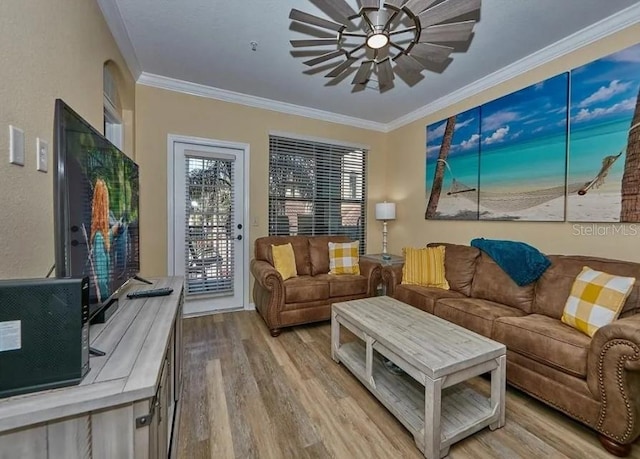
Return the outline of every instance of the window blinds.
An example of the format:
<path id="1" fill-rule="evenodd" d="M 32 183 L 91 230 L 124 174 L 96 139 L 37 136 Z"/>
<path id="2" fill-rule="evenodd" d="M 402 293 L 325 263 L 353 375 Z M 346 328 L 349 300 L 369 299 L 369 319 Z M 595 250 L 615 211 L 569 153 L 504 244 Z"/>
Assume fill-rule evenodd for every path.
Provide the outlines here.
<path id="1" fill-rule="evenodd" d="M 361 253 L 365 253 L 366 191 L 366 179 L 367 151 L 344 146 L 272 135 L 269 139 L 269 235 L 345 235 L 354 240 L 359 240 Z"/>

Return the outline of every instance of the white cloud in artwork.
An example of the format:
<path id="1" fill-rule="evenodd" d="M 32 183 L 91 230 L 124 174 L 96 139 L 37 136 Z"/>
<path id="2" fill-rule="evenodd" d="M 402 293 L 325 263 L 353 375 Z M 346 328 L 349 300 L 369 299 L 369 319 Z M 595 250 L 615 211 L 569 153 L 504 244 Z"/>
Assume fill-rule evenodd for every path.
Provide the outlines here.
<path id="1" fill-rule="evenodd" d="M 463 140 L 459 145 L 462 150 L 467 150 L 473 148 L 478 145 L 478 142 L 480 138 L 480 135 L 474 133 L 471 136 L 468 140 Z"/>
<path id="2" fill-rule="evenodd" d="M 444 136 L 444 133 L 446 129 L 447 122 L 446 121 L 442 123 L 435 129 L 428 129 L 427 134 L 430 141 L 437 139 Z M 476 118 L 471 118 L 469 119 L 455 124 L 455 130 L 465 127 L 472 123 Z"/>
<path id="3" fill-rule="evenodd" d="M 631 84 L 630 82 L 622 83 L 618 80 L 612 80 L 608 86 L 604 86 L 600 87 L 597 91 L 592 94 L 579 103 L 578 108 L 584 108 L 595 103 L 604 101 L 608 100 L 612 97 L 617 94 L 625 91 L 629 88 Z"/>
<path id="4" fill-rule="evenodd" d="M 640 46 L 638 45 L 621 51 L 610 56 L 607 60 L 615 62 L 624 63 L 640 63 Z"/>
<path id="5" fill-rule="evenodd" d="M 490 136 L 485 138 L 483 141 L 484 144 L 488 145 L 501 142 L 503 141 L 509 132 L 510 129 L 509 126 L 505 126 L 498 129 Z"/>
<path id="6" fill-rule="evenodd" d="M 543 89 L 544 87 L 544 82 L 540 82 L 540 83 L 535 84 L 534 89 L 535 91 L 539 91 Z"/>
<path id="7" fill-rule="evenodd" d="M 442 122 L 436 129 L 432 128 L 428 129 L 427 134 L 429 142 L 430 141 L 432 141 L 443 136 L 446 128 L 446 122 Z"/>
<path id="8" fill-rule="evenodd" d="M 540 132 L 544 130 L 546 128 L 543 126 L 537 128 L 532 131 L 534 134 Z"/>
<path id="9" fill-rule="evenodd" d="M 456 123 L 455 128 L 455 129 L 459 129 L 467 126 L 472 123 L 475 119 L 476 118 L 471 118 L 467 120 L 460 123 Z"/>
<path id="10" fill-rule="evenodd" d="M 621 112 L 634 110 L 636 101 L 636 98 L 629 98 L 606 108 L 596 108 L 592 110 L 585 108 L 581 109 L 571 120 L 575 122 L 582 122 L 587 121 L 607 115 Z"/>
<path id="11" fill-rule="evenodd" d="M 518 120 L 520 117 L 519 113 L 510 111 L 499 111 L 488 116 L 482 119 L 482 124 L 483 130 L 494 130 L 512 121 Z"/>

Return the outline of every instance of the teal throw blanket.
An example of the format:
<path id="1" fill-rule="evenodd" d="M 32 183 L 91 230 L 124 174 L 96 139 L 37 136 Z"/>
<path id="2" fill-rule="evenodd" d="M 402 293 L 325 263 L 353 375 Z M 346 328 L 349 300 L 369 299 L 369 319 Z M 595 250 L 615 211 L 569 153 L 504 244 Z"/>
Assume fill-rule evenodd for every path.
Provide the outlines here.
<path id="1" fill-rule="evenodd" d="M 500 240 L 490 240 L 482 238 L 476 238 L 471 241 L 470 245 L 479 249 L 486 253 L 520 286 L 528 285 L 538 279 L 551 264 L 550 260 L 543 254 L 535 248 L 523 242 Z"/>

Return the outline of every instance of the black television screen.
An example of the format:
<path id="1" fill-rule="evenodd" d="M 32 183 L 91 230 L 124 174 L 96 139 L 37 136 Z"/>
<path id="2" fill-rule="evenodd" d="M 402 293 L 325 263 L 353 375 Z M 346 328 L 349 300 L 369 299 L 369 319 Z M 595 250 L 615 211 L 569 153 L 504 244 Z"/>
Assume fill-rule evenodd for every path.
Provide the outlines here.
<path id="1" fill-rule="evenodd" d="M 114 299 L 119 288 L 139 272 L 139 177 L 137 164 L 117 148 L 61 100 L 57 99 L 55 110 L 55 172 L 54 183 L 55 255 L 56 277 L 89 277 L 90 287 L 91 317 Z"/>

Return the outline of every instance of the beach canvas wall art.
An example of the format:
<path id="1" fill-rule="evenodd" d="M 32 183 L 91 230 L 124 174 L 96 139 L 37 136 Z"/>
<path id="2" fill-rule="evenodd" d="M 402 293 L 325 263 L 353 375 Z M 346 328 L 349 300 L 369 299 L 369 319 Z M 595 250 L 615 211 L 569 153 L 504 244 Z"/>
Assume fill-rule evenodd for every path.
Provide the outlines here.
<path id="1" fill-rule="evenodd" d="M 427 208 L 425 214 L 426 219 L 478 220 L 478 188 L 480 133 L 480 109 L 477 107 L 473 109 L 427 126 L 426 181 L 426 190 Z"/>
<path id="2" fill-rule="evenodd" d="M 640 48 L 640 44 L 607 56 L 571 71 L 571 118 L 568 173 L 567 220 L 574 222 L 640 222 Z"/>
<path id="3" fill-rule="evenodd" d="M 481 122 L 479 219 L 484 220 L 563 221 L 565 217 L 565 200 L 568 100 L 568 73 L 564 73 L 483 105 L 481 109 Z"/>

